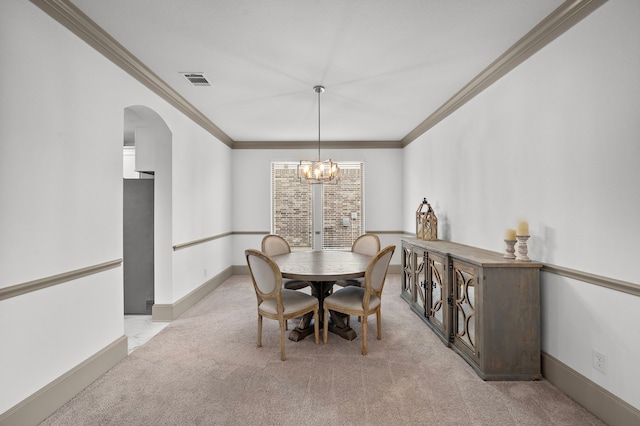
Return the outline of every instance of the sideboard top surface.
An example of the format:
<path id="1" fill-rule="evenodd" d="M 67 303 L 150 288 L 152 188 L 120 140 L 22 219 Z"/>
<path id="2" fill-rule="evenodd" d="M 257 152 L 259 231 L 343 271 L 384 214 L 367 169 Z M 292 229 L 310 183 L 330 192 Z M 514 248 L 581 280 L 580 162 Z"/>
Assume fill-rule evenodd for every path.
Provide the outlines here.
<path id="1" fill-rule="evenodd" d="M 401 240 L 413 245 L 424 248 L 430 251 L 449 256 L 450 258 L 463 260 L 479 266 L 488 267 L 501 267 L 508 268 L 512 267 L 521 268 L 541 268 L 543 263 L 532 261 L 526 262 L 503 258 L 503 254 L 483 249 L 449 241 L 441 240 L 423 240 L 415 238 L 404 238 Z"/>

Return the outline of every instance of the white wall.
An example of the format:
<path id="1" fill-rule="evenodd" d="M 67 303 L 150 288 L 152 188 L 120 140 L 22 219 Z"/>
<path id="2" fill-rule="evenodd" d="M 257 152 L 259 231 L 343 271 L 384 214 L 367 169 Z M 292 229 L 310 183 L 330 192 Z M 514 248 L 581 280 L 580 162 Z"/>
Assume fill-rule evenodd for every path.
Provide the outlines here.
<path id="1" fill-rule="evenodd" d="M 222 143 L 212 140 L 212 136 L 199 127 L 189 126 L 190 121 L 184 116 L 184 127 L 190 127 L 186 134 L 174 135 L 173 146 L 173 245 L 181 244 L 226 233 L 231 231 L 231 149 Z M 231 237 L 226 237 L 188 247 L 174 252 L 173 257 L 174 264 L 172 301 L 176 301 L 231 265 Z"/>
<path id="2" fill-rule="evenodd" d="M 272 161 L 298 161 L 302 159 L 317 158 L 317 150 L 234 150 L 232 156 L 234 165 L 232 175 L 233 199 L 233 231 L 249 232 L 254 231 L 270 232 L 270 190 L 270 169 Z M 402 231 L 402 226 L 402 149 L 373 150 L 369 149 L 354 150 L 346 149 L 321 149 L 322 158 L 330 158 L 334 161 L 363 161 L 365 181 L 365 229 L 372 231 Z M 259 248 L 262 235 L 239 235 L 234 238 L 234 246 L 232 259 L 233 265 L 245 265 L 244 252 L 245 248 Z M 400 264 L 399 247 L 401 238 L 401 234 L 380 234 L 381 245 L 395 244 L 397 248 L 391 264 Z"/>
<path id="3" fill-rule="evenodd" d="M 619 0 L 606 3 L 580 23 L 404 149 L 404 230 L 413 230 L 415 208 L 424 195 L 433 206 L 440 221 L 442 238 L 502 252 L 504 230 L 515 227 L 518 220 L 528 220 L 530 225 L 529 254 L 533 259 L 598 275 L 638 283 L 636 270 L 640 253 L 637 242 L 640 237 L 640 192 L 635 188 L 640 180 L 639 112 L 640 108 L 640 3 L 634 0 Z M 637 362 L 640 346 L 630 327 L 640 306 L 638 297 L 542 273 L 543 350 L 636 407 L 640 409 L 640 367 Z M 609 369 L 606 376 L 590 367 L 593 348 L 608 356 Z"/>
<path id="4" fill-rule="evenodd" d="M 173 199 L 167 216 L 172 233 L 163 244 L 173 271 L 173 282 L 179 284 L 168 289 L 165 302 L 172 303 L 204 282 L 203 269 L 213 276 L 229 266 L 230 237 L 173 253 L 172 245 L 231 231 L 229 174 L 232 151 L 60 25 L 31 3 L 20 0 L 0 1 L 0 235 L 0 288 L 6 287 L 122 258 L 122 233 L 123 119 L 125 107 L 142 104 L 156 112 L 170 129 L 172 136 L 172 184 L 169 191 Z M 37 291 L 0 301 L 0 413 L 4 412 L 123 336 L 123 273 L 120 267 Z M 199 278 L 193 277 L 185 265 L 199 271 Z"/>

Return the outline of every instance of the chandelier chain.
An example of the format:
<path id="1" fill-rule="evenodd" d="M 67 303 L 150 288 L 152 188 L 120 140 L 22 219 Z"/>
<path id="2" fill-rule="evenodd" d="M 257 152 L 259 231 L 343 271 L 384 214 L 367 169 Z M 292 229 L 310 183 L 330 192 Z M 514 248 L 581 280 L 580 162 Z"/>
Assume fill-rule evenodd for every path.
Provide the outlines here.
<path id="1" fill-rule="evenodd" d="M 333 162 L 329 159 L 325 161 L 321 161 L 321 102 L 320 95 L 326 89 L 322 86 L 319 85 L 314 87 L 314 89 L 318 96 L 318 160 L 301 160 L 297 168 L 298 177 L 300 181 L 313 184 L 318 183 L 336 183 L 340 175 L 340 170 L 338 164 Z"/>
<path id="2" fill-rule="evenodd" d="M 323 86 L 319 85 L 314 87 L 314 91 L 317 93 L 318 101 L 318 161 L 320 161 L 321 157 L 321 97 L 321 93 L 323 93 L 325 89 Z"/>

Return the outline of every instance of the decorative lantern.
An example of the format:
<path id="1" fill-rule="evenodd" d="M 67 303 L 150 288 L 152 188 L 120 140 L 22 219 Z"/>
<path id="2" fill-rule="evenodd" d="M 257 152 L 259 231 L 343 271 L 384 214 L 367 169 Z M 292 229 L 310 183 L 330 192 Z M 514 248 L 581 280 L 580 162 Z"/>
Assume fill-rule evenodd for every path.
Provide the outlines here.
<path id="1" fill-rule="evenodd" d="M 429 240 L 437 240 L 437 219 L 435 214 L 425 197 L 418 207 L 416 214 L 416 236 L 418 239 Z"/>

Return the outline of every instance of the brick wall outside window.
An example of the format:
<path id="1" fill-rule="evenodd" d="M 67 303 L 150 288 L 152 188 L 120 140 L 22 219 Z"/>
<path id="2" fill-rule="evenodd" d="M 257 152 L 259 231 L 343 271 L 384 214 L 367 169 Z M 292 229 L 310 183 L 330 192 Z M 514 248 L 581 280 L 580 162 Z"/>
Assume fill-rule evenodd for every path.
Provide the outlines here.
<path id="1" fill-rule="evenodd" d="M 297 163 L 272 163 L 272 232 L 284 237 L 294 249 L 311 249 L 313 245 L 313 189 L 316 185 L 300 182 L 297 177 Z M 354 239 L 364 232 L 363 203 L 363 163 L 339 163 L 341 170 L 340 180 L 335 184 L 322 184 L 323 210 L 323 249 L 349 249 Z M 352 219 L 352 213 L 355 213 L 356 219 Z"/>

